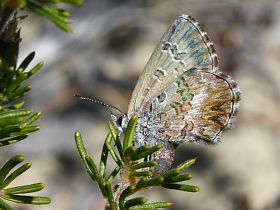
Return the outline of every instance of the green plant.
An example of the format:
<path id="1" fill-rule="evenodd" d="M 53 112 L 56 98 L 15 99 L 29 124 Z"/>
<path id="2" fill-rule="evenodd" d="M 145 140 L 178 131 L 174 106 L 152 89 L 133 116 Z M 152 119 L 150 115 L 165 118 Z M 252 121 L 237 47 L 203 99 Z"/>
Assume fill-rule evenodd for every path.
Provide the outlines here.
<path id="1" fill-rule="evenodd" d="M 9 205 L 2 200 L 2 199 L 18 203 L 32 204 L 37 205 L 48 204 L 52 201 L 47 197 L 35 196 L 26 196 L 21 194 L 36 192 L 41 190 L 46 186 L 42 183 L 36 183 L 28 185 L 13 187 L 7 188 L 8 185 L 15 179 L 30 168 L 31 167 L 31 163 L 26 163 L 17 169 L 16 169 L 12 172 L 11 172 L 13 168 L 24 160 L 24 156 L 18 155 L 8 160 L 5 164 L 0 170 L 0 209 L 9 210 L 13 209 Z"/>
<path id="2" fill-rule="evenodd" d="M 151 159 L 151 156 L 163 146 L 157 145 L 152 147 L 146 146 L 137 147 L 133 146 L 133 139 L 137 118 L 135 115 L 130 120 L 126 129 L 122 141 L 119 137 L 112 123 L 109 123 L 109 128 L 110 132 L 105 140 L 101 154 L 99 166 L 97 166 L 87 152 L 82 139 L 81 135 L 78 130 L 75 134 L 75 141 L 81 158 L 92 180 L 97 183 L 103 196 L 105 199 L 107 204 L 106 209 L 118 210 L 141 209 L 153 209 L 164 208 L 172 205 L 172 203 L 163 201 L 150 203 L 147 203 L 148 200 L 144 197 L 129 198 L 129 196 L 133 195 L 139 191 L 146 190 L 152 187 L 162 187 L 177 190 L 191 192 L 198 192 L 199 188 L 198 187 L 181 183 L 192 178 L 191 174 L 185 172 L 185 169 L 192 165 L 195 161 L 195 159 L 189 160 L 169 171 L 156 174 L 152 172 L 157 163 Z M 106 177 L 106 167 L 109 154 L 114 161 L 116 165 L 113 171 Z M 117 185 L 112 186 L 112 181 L 119 173 L 121 180 Z"/>
<path id="3" fill-rule="evenodd" d="M 82 0 L 1 0 L 0 3 L 0 147 L 6 146 L 26 139 L 30 133 L 34 132 L 39 130 L 39 126 L 33 124 L 40 116 L 41 112 L 33 112 L 32 110 L 24 108 L 24 103 L 23 96 L 27 94 L 31 89 L 31 85 L 26 85 L 26 81 L 42 67 L 43 63 L 41 62 L 30 68 L 29 66 L 35 55 L 35 52 L 31 52 L 19 65 L 18 60 L 19 45 L 21 41 L 20 30 L 17 24 L 27 16 L 20 16 L 16 13 L 19 9 L 27 11 L 31 11 L 45 17 L 50 20 L 63 30 L 67 32 L 71 32 L 71 28 L 67 25 L 72 21 L 68 18 L 69 14 L 66 10 L 55 7 L 59 3 L 65 3 L 75 5 L 79 5 Z M 30 196 L 25 196 L 21 194 L 39 191 L 44 188 L 44 184 L 38 183 L 28 185 L 6 188 L 12 181 L 31 167 L 30 163 L 25 164 L 16 169 L 12 172 L 13 168 L 24 160 L 24 156 L 15 156 L 7 161 L 5 165 L 0 170 L 0 209 L 8 210 L 12 209 L 4 200 L 20 203 L 35 204 L 37 205 L 50 203 L 50 199 L 46 197 Z"/>
<path id="4" fill-rule="evenodd" d="M 77 5 L 75 6 L 82 4 L 83 0 L 1 0 L 0 5 L 0 18 L 1 16 L 0 25 L 0 31 L 3 31 L 2 30 L 10 16 L 14 14 L 14 12 L 18 10 L 19 9 L 33 12 L 50 20 L 51 21 L 63 30 L 67 32 L 71 32 L 72 31 L 70 27 L 67 25 L 72 22 L 71 21 L 68 17 L 70 16 L 69 12 L 61 8 L 57 8 L 56 5 L 62 3 L 70 4 L 73 5 Z"/>

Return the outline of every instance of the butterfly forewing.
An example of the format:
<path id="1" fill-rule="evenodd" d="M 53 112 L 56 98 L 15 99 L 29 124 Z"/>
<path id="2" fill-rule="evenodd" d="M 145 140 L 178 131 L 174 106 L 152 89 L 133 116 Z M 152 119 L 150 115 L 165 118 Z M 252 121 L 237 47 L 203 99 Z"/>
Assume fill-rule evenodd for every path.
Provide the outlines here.
<path id="1" fill-rule="evenodd" d="M 213 72 L 218 71 L 218 59 L 212 43 L 211 43 L 207 34 L 203 31 L 198 23 L 191 17 L 186 15 L 182 15 L 175 20 L 164 35 L 154 51 L 136 85 L 130 103 L 128 111 L 128 116 L 131 116 L 132 114 L 141 113 L 145 103 L 147 103 L 157 96 L 159 92 L 160 92 L 185 72 L 195 67 L 199 69 L 208 69 L 208 71 Z"/>

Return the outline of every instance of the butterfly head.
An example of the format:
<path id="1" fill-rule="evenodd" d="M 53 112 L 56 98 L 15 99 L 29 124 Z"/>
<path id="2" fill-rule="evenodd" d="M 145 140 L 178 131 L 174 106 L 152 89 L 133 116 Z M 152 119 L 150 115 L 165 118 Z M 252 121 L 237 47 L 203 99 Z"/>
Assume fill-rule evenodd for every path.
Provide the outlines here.
<path id="1" fill-rule="evenodd" d="M 111 113 L 111 121 L 116 129 L 117 129 L 119 135 L 123 133 L 126 127 L 127 127 L 128 119 L 127 115 L 124 113 L 123 113 L 119 116 L 118 116 L 112 112 Z"/>

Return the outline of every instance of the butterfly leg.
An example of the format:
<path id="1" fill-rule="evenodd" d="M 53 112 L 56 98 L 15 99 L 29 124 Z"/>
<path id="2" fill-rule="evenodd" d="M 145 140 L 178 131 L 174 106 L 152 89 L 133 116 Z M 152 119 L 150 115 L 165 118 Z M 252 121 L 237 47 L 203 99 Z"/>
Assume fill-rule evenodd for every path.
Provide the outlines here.
<path id="1" fill-rule="evenodd" d="M 162 144 L 163 146 L 160 150 L 155 153 L 154 160 L 159 164 L 155 167 L 154 171 L 154 175 L 157 175 L 164 172 L 167 172 L 172 166 L 175 156 L 173 143 L 160 141 L 159 144 Z"/>

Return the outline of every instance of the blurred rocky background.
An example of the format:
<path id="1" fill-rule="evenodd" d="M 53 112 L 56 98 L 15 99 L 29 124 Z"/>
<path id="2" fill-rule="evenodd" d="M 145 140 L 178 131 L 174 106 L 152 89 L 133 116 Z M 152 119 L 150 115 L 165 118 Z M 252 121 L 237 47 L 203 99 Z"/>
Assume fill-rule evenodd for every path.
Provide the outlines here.
<path id="1" fill-rule="evenodd" d="M 22 30 L 23 42 L 21 46 L 21 59 L 34 49 L 36 53 L 36 62 L 43 60 L 46 65 L 30 82 L 34 88 L 26 100 L 27 106 L 44 113 L 40 120 L 41 130 L 22 142 L 5 148 L 1 153 L 1 159 L 17 154 L 24 154 L 33 165 L 28 175 L 22 176 L 22 180 L 30 179 L 30 183 L 41 181 L 47 184 L 46 191 L 39 193 L 52 197 L 52 204 L 45 206 L 34 206 L 19 205 L 16 210 L 104 210 L 104 201 L 95 184 L 91 181 L 82 164 L 75 147 L 73 134 L 77 129 L 81 131 L 88 149 L 96 161 L 98 162 L 103 141 L 108 131 L 107 123 L 110 118 L 110 111 L 103 107 L 73 98 L 73 93 L 101 99 L 108 103 L 116 106 L 126 112 L 131 94 L 139 76 L 158 41 L 176 16 L 183 14 L 191 15 L 199 21 L 212 40 L 220 58 L 222 71 L 232 76 L 239 84 L 242 94 L 242 98 L 235 128 L 225 133 L 222 138 L 222 143 L 216 146 L 207 146 L 200 144 L 186 144 L 179 147 L 176 154 L 176 163 L 197 156 L 197 162 L 190 170 L 194 177 L 189 183 L 200 186 L 201 192 L 192 194 L 161 189 L 152 189 L 145 195 L 153 200 L 165 200 L 175 203 L 171 210 L 280 210 L 280 204 L 280 41 L 280 1 L 272 0 L 229 0 L 225 1 L 217 0 L 87 0 L 80 8 L 71 9 L 74 34 L 66 35 L 52 24 L 36 16 L 31 15 L 22 22 Z"/>

